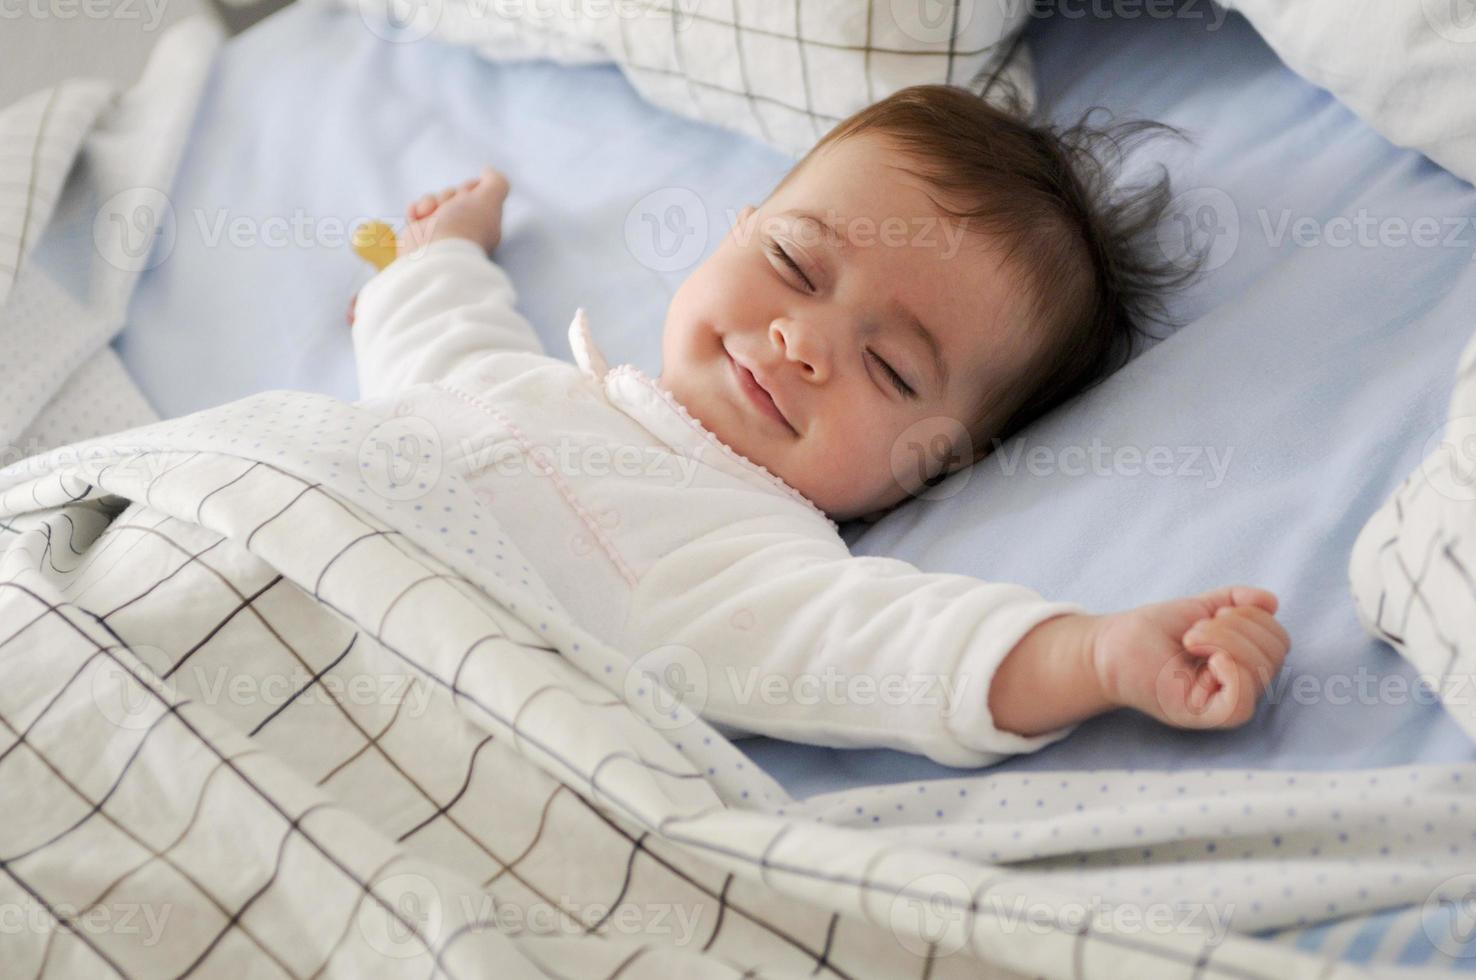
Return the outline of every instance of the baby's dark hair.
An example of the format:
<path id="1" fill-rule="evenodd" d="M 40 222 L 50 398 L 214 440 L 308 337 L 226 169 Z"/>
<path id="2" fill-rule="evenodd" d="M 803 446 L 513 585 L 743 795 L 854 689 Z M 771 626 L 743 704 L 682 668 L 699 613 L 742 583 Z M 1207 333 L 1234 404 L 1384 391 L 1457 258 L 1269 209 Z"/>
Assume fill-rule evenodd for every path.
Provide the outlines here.
<path id="1" fill-rule="evenodd" d="M 1153 121 L 1130 121 L 1099 128 L 1091 124 L 1092 109 L 1067 128 L 1030 120 L 1020 111 L 1018 99 L 1007 94 L 1002 108 L 963 88 L 943 84 L 907 87 L 843 120 L 817 143 L 805 159 L 834 142 L 869 132 L 887 138 L 919 165 L 912 174 L 940 193 L 934 202 L 950 216 L 966 220 L 965 227 L 1004 243 L 1008 262 L 1026 278 L 1045 338 L 1017 391 L 981 396 L 978 416 L 965 422 L 975 441 L 975 458 L 1072 397 L 1092 387 L 1132 359 L 1143 339 L 1154 339 L 1149 324 L 1171 325 L 1163 297 L 1193 279 L 1196 263 L 1175 261 L 1158 246 L 1155 230 L 1170 206 L 1171 192 L 1166 170 L 1149 183 L 1122 191 L 1115 186 L 1123 157 L 1144 138 L 1178 131 Z"/>

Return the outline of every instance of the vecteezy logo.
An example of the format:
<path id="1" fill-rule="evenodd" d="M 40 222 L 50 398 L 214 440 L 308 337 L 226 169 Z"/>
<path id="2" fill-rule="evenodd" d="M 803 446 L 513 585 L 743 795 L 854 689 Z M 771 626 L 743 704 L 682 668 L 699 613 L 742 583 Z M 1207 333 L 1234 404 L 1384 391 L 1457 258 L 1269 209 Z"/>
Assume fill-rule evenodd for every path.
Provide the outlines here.
<path id="1" fill-rule="evenodd" d="M 953 479 L 942 483 L 937 482 L 945 475 L 966 466 L 973 459 L 973 444 L 967 429 L 960 421 L 944 416 L 935 416 L 915 422 L 902 432 L 893 443 L 891 461 L 894 480 L 906 493 L 919 498 L 933 500 L 945 499 L 959 493 L 967 484 L 970 472 L 967 468 Z"/>
<path id="2" fill-rule="evenodd" d="M 901 946 L 917 956 L 947 957 L 965 946 L 969 940 L 971 892 L 960 878 L 944 873 L 932 873 L 918 878 L 907 884 L 890 902 L 889 926 Z"/>
<path id="3" fill-rule="evenodd" d="M 1447 956 L 1456 959 L 1476 957 L 1476 874 L 1463 874 L 1446 880 L 1436 887 L 1425 900 L 1421 913 L 1421 922 L 1426 935 L 1434 946 Z"/>
<path id="4" fill-rule="evenodd" d="M 686 646 L 668 645 L 652 650 L 632 662 L 625 675 L 624 689 L 627 702 L 645 708 L 648 723 L 659 729 L 668 730 L 680 727 L 688 722 L 689 716 L 682 711 L 683 706 L 695 716 L 705 707 L 709 691 L 706 667 L 696 652 Z"/>
<path id="5" fill-rule="evenodd" d="M 373 35 L 390 43 L 409 43 L 422 40 L 433 32 L 440 22 L 444 7 L 444 0 L 358 0 L 357 6 L 361 20 Z"/>
<path id="6" fill-rule="evenodd" d="M 372 886 L 372 894 L 360 902 L 357 923 L 360 933 L 371 948 L 388 957 L 402 959 L 420 955 L 434 949 L 442 931 L 444 912 L 441 896 L 434 883 L 424 876 L 416 873 L 402 873 L 385 878 Z"/>
<path id="7" fill-rule="evenodd" d="M 440 478 L 443 456 L 439 431 L 426 419 L 415 415 L 403 414 L 379 423 L 361 443 L 359 454 L 360 475 L 372 491 L 389 500 L 404 501 L 418 498 L 430 492 Z"/>
<path id="8" fill-rule="evenodd" d="M 973 0 L 891 0 L 889 6 L 893 21 L 904 35 L 923 44 L 947 44 L 963 35 L 971 22 L 975 5 Z"/>
<path id="9" fill-rule="evenodd" d="M 1217 188 L 1201 187 L 1184 192 L 1174 199 L 1157 226 L 1157 237 L 1162 254 L 1171 262 L 1184 268 L 1197 266 L 1205 272 L 1223 266 L 1235 254 L 1240 236 L 1240 217 L 1237 207 L 1227 193 Z"/>
<path id="10" fill-rule="evenodd" d="M 1467 502 L 1476 500 L 1476 416 L 1462 416 L 1450 420 L 1426 440 L 1420 470 L 1435 491 L 1448 499 Z"/>
<path id="11" fill-rule="evenodd" d="M 627 249 L 636 260 L 655 272 L 673 272 L 688 268 L 700 259 L 707 245 L 708 231 L 707 211 L 700 197 L 692 190 L 680 187 L 658 189 L 640 199 L 627 214 L 624 230 Z"/>
<path id="12" fill-rule="evenodd" d="M 176 220 L 172 203 L 161 191 L 147 186 L 122 190 L 103 202 L 94 217 L 93 234 L 96 251 L 109 265 L 126 272 L 141 272 L 159 265 L 171 254 L 177 235 Z"/>
<path id="13" fill-rule="evenodd" d="M 127 651 L 118 650 L 115 654 L 101 653 L 94 660 L 89 670 L 92 701 L 100 713 L 114 725 L 125 730 L 140 731 L 147 729 L 169 708 L 168 702 L 149 686 L 149 672 L 158 677 L 166 673 L 172 661 L 162 649 L 146 645 L 131 645 Z"/>
<path id="14" fill-rule="evenodd" d="M 1427 24 L 1444 39 L 1461 44 L 1476 44 L 1476 0 L 1422 0 L 1422 6 Z"/>

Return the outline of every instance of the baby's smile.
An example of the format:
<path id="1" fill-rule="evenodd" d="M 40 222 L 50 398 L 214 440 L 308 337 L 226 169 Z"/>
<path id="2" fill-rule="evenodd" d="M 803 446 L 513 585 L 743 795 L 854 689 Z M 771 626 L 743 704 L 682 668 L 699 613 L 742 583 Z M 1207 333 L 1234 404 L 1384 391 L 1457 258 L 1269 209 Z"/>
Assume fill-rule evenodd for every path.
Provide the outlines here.
<path id="1" fill-rule="evenodd" d="M 799 433 L 791 420 L 792 416 L 780 406 L 772 390 L 774 383 L 764 369 L 755 370 L 737 360 L 724 348 L 733 369 L 733 377 L 738 389 L 762 417 L 776 423 L 793 436 L 798 437 Z"/>

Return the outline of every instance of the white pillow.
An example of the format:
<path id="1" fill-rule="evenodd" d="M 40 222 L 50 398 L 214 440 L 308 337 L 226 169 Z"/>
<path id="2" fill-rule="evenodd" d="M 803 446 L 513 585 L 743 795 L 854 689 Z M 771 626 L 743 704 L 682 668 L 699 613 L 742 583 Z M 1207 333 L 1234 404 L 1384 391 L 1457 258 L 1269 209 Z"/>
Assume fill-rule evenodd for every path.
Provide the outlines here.
<path id="1" fill-rule="evenodd" d="M 1225 5 L 1242 12 L 1290 68 L 1333 94 L 1391 142 L 1417 150 L 1469 182 L 1476 182 L 1476 3 L 1471 0 L 1224 0 Z"/>
<path id="2" fill-rule="evenodd" d="M 1027 109 L 1034 99 L 1029 63 L 1017 36 L 1030 15 L 1028 3 L 981 3 L 971 0 L 523 0 L 319 0 L 356 9 L 370 29 L 386 40 L 407 43 L 429 37 L 470 46 L 492 59 L 550 58 L 565 63 L 614 62 L 644 97 L 665 108 L 745 133 L 797 156 L 844 117 L 904 87 L 924 83 L 951 83 L 994 95 L 1002 87 L 989 84 L 997 75 L 1016 86 Z"/>

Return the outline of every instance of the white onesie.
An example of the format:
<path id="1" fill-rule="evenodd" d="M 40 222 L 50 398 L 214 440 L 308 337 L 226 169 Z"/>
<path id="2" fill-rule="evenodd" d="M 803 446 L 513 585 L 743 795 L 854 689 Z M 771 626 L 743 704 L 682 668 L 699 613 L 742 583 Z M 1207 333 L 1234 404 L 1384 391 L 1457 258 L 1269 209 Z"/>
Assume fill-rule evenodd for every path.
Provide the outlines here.
<path id="1" fill-rule="evenodd" d="M 469 240 L 441 240 L 394 262 L 360 291 L 353 332 L 362 399 L 389 399 L 436 427 L 446 467 L 460 474 L 489 507 L 570 614 L 592 633 L 640 663 L 680 664 L 691 705 L 723 729 L 831 746 L 881 746 L 916 752 L 951 766 L 981 766 L 1058 741 L 1075 725 L 1029 738 L 995 728 L 987 703 L 988 686 L 999 664 L 1025 633 L 1049 616 L 1083 610 L 1071 602 L 1048 602 L 1028 588 L 952 574 L 930 574 L 896 559 L 851 556 L 834 523 L 796 490 L 720 442 L 654 381 L 630 365 L 609 368 L 593 343 L 580 309 L 569 332 L 577 365 L 547 355 L 527 321 L 514 309 L 515 294 L 507 275 Z"/>

